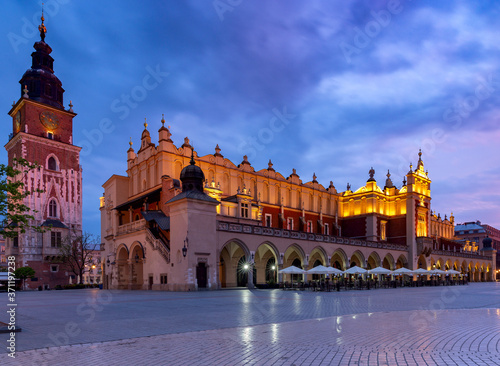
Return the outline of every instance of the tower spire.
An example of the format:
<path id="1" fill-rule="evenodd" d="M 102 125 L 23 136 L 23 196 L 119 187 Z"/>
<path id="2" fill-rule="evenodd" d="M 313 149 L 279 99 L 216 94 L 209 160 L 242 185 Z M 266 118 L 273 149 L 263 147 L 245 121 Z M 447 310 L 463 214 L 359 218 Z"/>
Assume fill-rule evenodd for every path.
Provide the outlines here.
<path id="1" fill-rule="evenodd" d="M 47 32 L 47 30 L 44 24 L 44 16 L 43 7 L 44 3 L 42 3 L 42 10 L 41 23 L 38 28 L 40 33 L 41 41 L 45 43 L 45 35 Z"/>

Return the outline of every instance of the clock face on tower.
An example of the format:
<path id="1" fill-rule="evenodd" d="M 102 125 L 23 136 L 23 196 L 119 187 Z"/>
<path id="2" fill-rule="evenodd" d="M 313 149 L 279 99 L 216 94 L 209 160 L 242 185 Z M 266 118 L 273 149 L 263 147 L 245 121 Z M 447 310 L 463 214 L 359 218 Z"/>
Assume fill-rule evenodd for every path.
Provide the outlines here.
<path id="1" fill-rule="evenodd" d="M 16 115 L 15 116 L 15 133 L 18 133 L 20 131 L 21 125 L 21 111 L 18 111 Z"/>
<path id="2" fill-rule="evenodd" d="M 57 116 L 52 112 L 48 111 L 44 111 L 40 113 L 40 122 L 41 122 L 43 126 L 52 131 L 58 128 L 59 124 L 59 120 Z"/>

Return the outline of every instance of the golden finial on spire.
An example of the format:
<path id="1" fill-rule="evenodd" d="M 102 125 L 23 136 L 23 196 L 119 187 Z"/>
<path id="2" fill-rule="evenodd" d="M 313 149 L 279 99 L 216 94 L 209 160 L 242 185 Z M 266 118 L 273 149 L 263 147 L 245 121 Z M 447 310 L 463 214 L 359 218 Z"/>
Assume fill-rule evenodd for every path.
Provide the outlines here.
<path id="1" fill-rule="evenodd" d="M 133 142 L 132 141 L 132 137 L 130 137 L 130 143 L 129 141 L 130 148 L 132 148 Z"/>
<path id="2" fill-rule="evenodd" d="M 161 123 L 162 123 L 162 127 L 164 127 L 165 119 L 164 118 L 164 114 L 162 114 L 162 118 Z"/>
<path id="3" fill-rule="evenodd" d="M 147 119 L 145 118 L 144 126 L 146 130 L 148 126 L 147 122 Z"/>
<path id="4" fill-rule="evenodd" d="M 44 42 L 45 38 L 45 33 L 47 33 L 47 30 L 44 24 L 44 18 L 43 7 L 44 3 L 42 3 L 42 9 L 41 24 L 38 28 L 40 33 L 41 41 Z"/>

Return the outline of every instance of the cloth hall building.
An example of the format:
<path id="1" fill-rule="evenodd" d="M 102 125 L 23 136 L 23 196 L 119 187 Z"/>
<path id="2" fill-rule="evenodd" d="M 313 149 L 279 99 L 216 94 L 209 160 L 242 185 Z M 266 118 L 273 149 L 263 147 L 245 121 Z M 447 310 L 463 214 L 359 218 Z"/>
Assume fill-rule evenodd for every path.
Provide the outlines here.
<path id="1" fill-rule="evenodd" d="M 182 291 L 265 284 L 281 280 L 278 270 L 293 265 L 307 270 L 319 264 L 344 270 L 354 265 L 369 269 L 381 266 L 390 269 L 405 267 L 410 269 L 425 268 L 455 269 L 469 276 L 471 281 L 490 281 L 494 279 L 496 252 L 487 247 L 480 251 L 466 247 L 454 239 L 454 216 L 442 217 L 431 211 L 430 177 L 425 170 L 420 151 L 416 168 L 411 165 L 400 188 L 393 185 L 389 172 L 383 188 L 374 178 L 375 172 L 371 168 L 366 184 L 356 190 L 337 191 L 332 182 L 326 187 L 318 182 L 315 176 L 305 183 L 294 169 L 287 177 L 276 171 L 270 160 L 267 168 L 256 171 L 245 156 L 239 165 L 224 157 L 218 144 L 213 154 L 201 156 L 194 151 L 187 137 L 179 148 L 173 143 L 170 132 L 162 118 L 158 143 L 153 143 L 146 123 L 142 133 L 140 147 L 136 152 L 131 142 L 127 154 L 127 176 L 113 175 L 103 184 L 104 194 L 101 200 L 101 220 L 103 280 L 105 288 L 168 290 Z"/>

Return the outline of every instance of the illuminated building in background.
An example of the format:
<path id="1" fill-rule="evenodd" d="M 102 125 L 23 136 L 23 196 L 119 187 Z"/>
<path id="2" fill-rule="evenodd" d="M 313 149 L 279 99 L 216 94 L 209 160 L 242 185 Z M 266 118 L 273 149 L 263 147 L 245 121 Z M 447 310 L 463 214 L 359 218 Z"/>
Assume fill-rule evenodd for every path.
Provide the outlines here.
<path id="1" fill-rule="evenodd" d="M 153 143 L 146 122 L 137 153 L 131 143 L 127 153 L 127 176 L 113 175 L 104 184 L 104 194 L 101 200 L 101 227 L 104 276 L 103 281 L 106 288 L 181 290 L 259 285 L 278 281 L 277 270 L 293 265 L 307 269 L 320 264 L 345 269 L 355 265 L 365 268 L 431 268 L 459 270 L 475 281 L 493 280 L 495 253 L 467 252 L 454 237 L 454 216 L 443 219 L 431 211 L 430 180 L 420 152 L 417 167 L 411 166 L 400 187 L 394 185 L 388 172 L 384 188 L 378 186 L 373 168 L 365 185 L 354 191 L 348 186 L 346 191 L 338 192 L 332 182 L 326 187 L 319 183 L 314 174 L 311 181 L 303 182 L 295 170 L 287 176 L 276 171 L 271 161 L 265 169 L 255 170 L 245 155 L 238 165 L 224 157 L 218 144 L 213 154 L 198 156 L 186 136 L 182 146 L 176 147 L 162 118 L 158 144 Z"/>
<path id="2" fill-rule="evenodd" d="M 457 238 L 462 240 L 464 246 L 467 250 L 476 251 L 483 249 L 483 240 L 490 237 L 492 241 L 492 248 L 498 252 L 500 249 L 500 230 L 486 224 L 482 224 L 479 220 L 475 222 L 467 222 L 459 224 L 455 226 L 455 234 Z M 497 275 L 497 279 L 500 279 L 500 271 L 497 270 L 500 268 L 500 256 L 497 256 L 496 261 Z"/>

